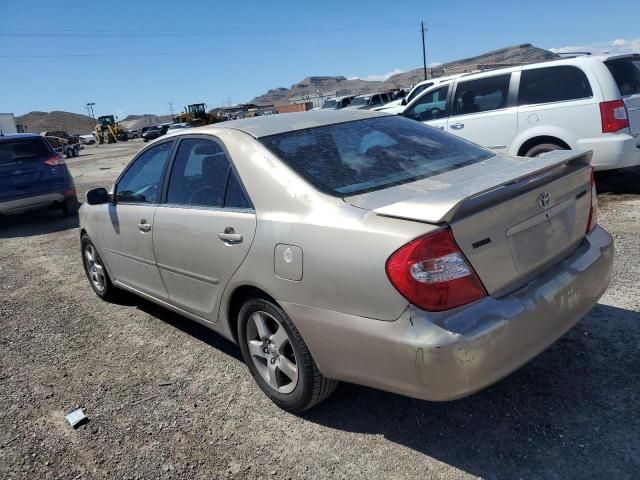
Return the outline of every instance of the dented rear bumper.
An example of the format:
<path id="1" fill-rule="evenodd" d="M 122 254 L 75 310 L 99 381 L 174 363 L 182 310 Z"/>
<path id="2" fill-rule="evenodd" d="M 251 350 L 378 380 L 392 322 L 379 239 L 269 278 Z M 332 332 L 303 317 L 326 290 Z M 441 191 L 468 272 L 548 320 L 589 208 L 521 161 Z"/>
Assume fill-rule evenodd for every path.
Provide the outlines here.
<path id="1" fill-rule="evenodd" d="M 386 322 L 290 303 L 281 303 L 302 334 L 321 372 L 327 377 L 352 382 L 427 400 L 439 401 L 460 398 L 475 392 L 495 382 L 521 366 L 552 344 L 583 317 L 599 299 L 608 286 L 613 260 L 613 240 L 605 230 L 598 226 L 572 254 L 521 288 L 500 298 L 488 297 L 471 305 L 447 312 L 434 313 L 422 311 L 411 306 L 396 321 Z"/>

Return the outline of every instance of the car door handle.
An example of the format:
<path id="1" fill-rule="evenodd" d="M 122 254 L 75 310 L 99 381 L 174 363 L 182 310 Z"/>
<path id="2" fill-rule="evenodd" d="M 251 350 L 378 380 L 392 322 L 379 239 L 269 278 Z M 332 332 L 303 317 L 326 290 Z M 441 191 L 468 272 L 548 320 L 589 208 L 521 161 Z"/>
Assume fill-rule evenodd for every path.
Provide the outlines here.
<path id="1" fill-rule="evenodd" d="M 450 128 L 455 130 L 459 130 L 464 128 L 464 124 L 458 122 L 458 123 L 451 125 Z"/>
<path id="2" fill-rule="evenodd" d="M 226 227 L 224 232 L 218 232 L 218 237 L 226 243 L 240 243 L 244 240 L 242 234 L 236 233 L 234 229 L 230 227 Z"/>
<path id="3" fill-rule="evenodd" d="M 151 224 L 147 223 L 147 221 L 146 219 L 142 219 L 141 218 L 140 223 L 137 224 L 138 229 L 143 232 L 149 232 L 151 229 Z"/>

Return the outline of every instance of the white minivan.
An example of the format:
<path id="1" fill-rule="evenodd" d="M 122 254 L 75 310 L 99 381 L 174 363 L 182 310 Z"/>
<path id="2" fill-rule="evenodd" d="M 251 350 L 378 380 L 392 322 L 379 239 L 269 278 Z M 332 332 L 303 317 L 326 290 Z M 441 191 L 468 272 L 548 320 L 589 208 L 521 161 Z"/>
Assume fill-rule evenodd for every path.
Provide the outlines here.
<path id="1" fill-rule="evenodd" d="M 569 149 L 594 151 L 592 163 L 596 170 L 616 169 L 640 164 L 640 54 L 611 56 L 582 56 L 472 74 L 445 82 L 427 89 L 403 110 L 402 115 L 444 130 L 499 152 L 511 155 L 534 157 L 553 150 Z"/>

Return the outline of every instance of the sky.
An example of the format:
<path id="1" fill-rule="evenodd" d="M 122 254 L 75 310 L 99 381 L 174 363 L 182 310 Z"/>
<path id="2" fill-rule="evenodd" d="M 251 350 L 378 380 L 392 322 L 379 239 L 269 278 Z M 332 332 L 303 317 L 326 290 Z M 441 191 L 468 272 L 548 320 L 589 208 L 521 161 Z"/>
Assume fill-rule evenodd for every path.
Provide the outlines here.
<path id="1" fill-rule="evenodd" d="M 62 110 L 86 114 L 86 102 L 95 102 L 95 115 L 115 114 L 122 118 L 129 114 L 180 112 L 185 104 L 206 102 L 209 107 L 246 102 L 274 87 L 289 87 L 308 76 L 331 75 L 380 80 L 391 74 L 422 66 L 420 21 L 426 22 L 427 64 L 437 64 L 524 42 L 559 51 L 640 51 L 637 1 L 618 0 L 613 8 L 602 8 L 602 2 L 580 0 L 520 2 L 511 0 L 413 1 L 247 1 L 112 0 L 105 2 L 68 1 L 0 0 L 0 112 L 12 112 L 19 115 L 35 110 L 43 111 Z"/>

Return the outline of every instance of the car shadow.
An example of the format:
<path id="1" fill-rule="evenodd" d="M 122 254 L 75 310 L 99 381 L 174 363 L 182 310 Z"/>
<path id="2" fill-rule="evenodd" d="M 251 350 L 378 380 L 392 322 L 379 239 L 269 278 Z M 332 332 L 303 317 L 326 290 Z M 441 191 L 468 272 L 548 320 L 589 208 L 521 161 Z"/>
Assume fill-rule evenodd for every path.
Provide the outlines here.
<path id="1" fill-rule="evenodd" d="M 49 234 L 79 227 L 79 221 L 77 215 L 65 218 L 60 210 L 40 210 L 5 216 L 0 216 L 0 239 L 5 239 L 21 237 L 26 237 Z"/>
<path id="2" fill-rule="evenodd" d="M 190 336 L 214 348 L 243 363 L 243 359 L 239 347 L 226 339 L 212 330 L 200 324 L 172 311 L 136 295 L 125 292 L 114 302 L 120 305 L 133 306 L 146 313 L 168 324 Z"/>
<path id="3" fill-rule="evenodd" d="M 640 478 L 640 418 L 638 411 L 640 396 L 640 363 L 636 348 L 640 343 L 640 313 L 598 304 L 581 322 L 557 343 L 521 369 L 489 388 L 464 399 L 441 403 L 426 402 L 354 385 L 342 384 L 334 395 L 318 406 L 302 415 L 306 420 L 334 429 L 370 435 L 376 435 L 483 478 Z"/>
<path id="4" fill-rule="evenodd" d="M 611 195 L 629 195 L 640 194 L 640 166 L 622 169 L 596 172 L 595 180 L 598 194 Z"/>

